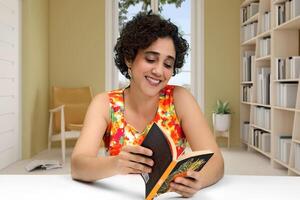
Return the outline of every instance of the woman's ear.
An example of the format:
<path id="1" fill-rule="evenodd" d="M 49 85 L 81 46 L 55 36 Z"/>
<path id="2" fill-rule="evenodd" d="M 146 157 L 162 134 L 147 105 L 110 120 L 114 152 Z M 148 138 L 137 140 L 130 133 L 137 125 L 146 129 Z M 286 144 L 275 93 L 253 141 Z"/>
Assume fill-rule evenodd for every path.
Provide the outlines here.
<path id="1" fill-rule="evenodd" d="M 130 61 L 127 59 L 125 59 L 125 63 L 129 69 L 130 67 L 131 69 L 132 63 L 132 61 Z"/>

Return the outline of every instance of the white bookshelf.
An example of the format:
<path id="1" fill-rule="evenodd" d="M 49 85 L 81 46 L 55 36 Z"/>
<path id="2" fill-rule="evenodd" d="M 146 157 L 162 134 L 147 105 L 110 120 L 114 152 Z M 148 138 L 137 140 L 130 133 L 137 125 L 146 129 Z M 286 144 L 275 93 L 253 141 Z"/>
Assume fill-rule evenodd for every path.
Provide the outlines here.
<path id="1" fill-rule="evenodd" d="M 256 151 L 269 158 L 273 167 L 287 169 L 287 175 L 300 175 L 299 162 L 295 159 L 297 154 L 300 160 L 300 154 L 297 150 L 300 145 L 300 96 L 299 77 L 293 77 L 297 72 L 290 72 L 288 66 L 280 66 L 277 58 L 282 58 L 287 65 L 292 57 L 296 59 L 300 54 L 300 30 L 300 15 L 292 17 L 291 13 L 282 13 L 285 17 L 286 21 L 281 21 L 277 15 L 280 11 L 278 6 L 282 6 L 291 10 L 288 4 L 285 0 L 262 0 L 256 1 L 246 0 L 240 5 L 241 13 L 241 43 L 240 61 L 241 65 L 240 80 L 240 121 L 241 135 L 244 130 L 248 130 L 247 135 L 248 141 L 241 139 L 241 142 L 247 146 L 249 150 Z M 243 26 L 257 21 L 257 31 L 252 38 L 246 40 L 243 38 L 245 34 Z M 243 13 L 250 4 L 259 2 L 258 13 L 245 20 L 245 13 Z M 261 145 L 261 139 L 264 134 L 270 139 L 270 152 L 263 151 Z M 251 69 L 245 67 L 245 55 L 249 55 L 249 52 L 254 52 L 255 59 L 251 61 Z M 261 120 L 270 123 L 270 127 L 266 128 L 257 124 L 257 117 Z M 245 80 L 245 68 L 251 73 L 251 80 Z M 270 49 L 260 40 L 269 38 L 270 45 Z M 280 78 L 282 73 L 293 73 L 293 76 L 288 75 L 284 76 L 294 78 Z M 287 95 L 295 96 L 292 102 L 287 103 L 291 98 L 280 97 Z M 263 113 L 271 114 L 269 118 L 265 119 L 268 115 Z M 270 16 L 270 24 L 265 24 L 269 19 Z M 245 129 L 244 121 L 249 128 Z M 300 0 L 292 0 L 298 2 L 300 7 Z M 292 107 L 281 105 L 295 105 Z M 247 93 L 251 95 L 248 99 Z M 269 26 L 269 30 L 264 30 Z M 285 102 L 280 105 L 279 102 Z M 264 150 L 266 145 L 264 142 Z M 284 69 L 287 71 L 280 71 Z M 258 141 L 260 146 L 257 145 Z"/>

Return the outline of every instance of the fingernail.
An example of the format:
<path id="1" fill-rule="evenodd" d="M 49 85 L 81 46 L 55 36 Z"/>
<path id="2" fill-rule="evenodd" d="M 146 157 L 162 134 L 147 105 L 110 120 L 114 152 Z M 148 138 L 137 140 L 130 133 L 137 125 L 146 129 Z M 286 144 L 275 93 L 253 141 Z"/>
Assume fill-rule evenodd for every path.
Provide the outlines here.
<path id="1" fill-rule="evenodd" d="M 150 149 L 149 154 L 149 156 L 152 156 L 153 153 Z"/>

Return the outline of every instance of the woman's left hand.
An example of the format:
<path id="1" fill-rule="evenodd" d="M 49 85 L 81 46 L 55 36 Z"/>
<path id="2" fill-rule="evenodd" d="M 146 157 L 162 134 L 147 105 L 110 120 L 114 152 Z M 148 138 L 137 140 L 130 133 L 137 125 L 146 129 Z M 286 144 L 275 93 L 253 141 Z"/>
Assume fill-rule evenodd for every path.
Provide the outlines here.
<path id="1" fill-rule="evenodd" d="M 191 197 L 202 188 L 201 185 L 199 172 L 189 170 L 187 173 L 187 177 L 177 177 L 174 181 L 170 183 L 170 188 L 172 192 L 175 192 L 182 195 L 184 197 Z"/>

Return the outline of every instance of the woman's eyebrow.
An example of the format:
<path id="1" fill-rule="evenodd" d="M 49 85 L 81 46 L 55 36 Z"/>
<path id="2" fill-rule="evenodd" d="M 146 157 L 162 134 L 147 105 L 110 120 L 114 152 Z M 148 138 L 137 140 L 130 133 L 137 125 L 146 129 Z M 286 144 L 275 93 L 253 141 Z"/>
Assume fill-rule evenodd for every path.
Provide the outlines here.
<path id="1" fill-rule="evenodd" d="M 146 56 L 147 55 L 151 54 L 149 55 L 154 54 L 155 56 L 159 56 L 161 54 L 159 52 L 153 51 L 145 51 Z M 176 59 L 172 56 L 168 55 L 167 58 L 170 59 L 174 60 Z"/>
<path id="2" fill-rule="evenodd" d="M 160 55 L 160 53 L 153 51 L 146 51 L 145 54 L 147 55 L 151 54 L 150 55 L 154 54 L 156 56 Z"/>

